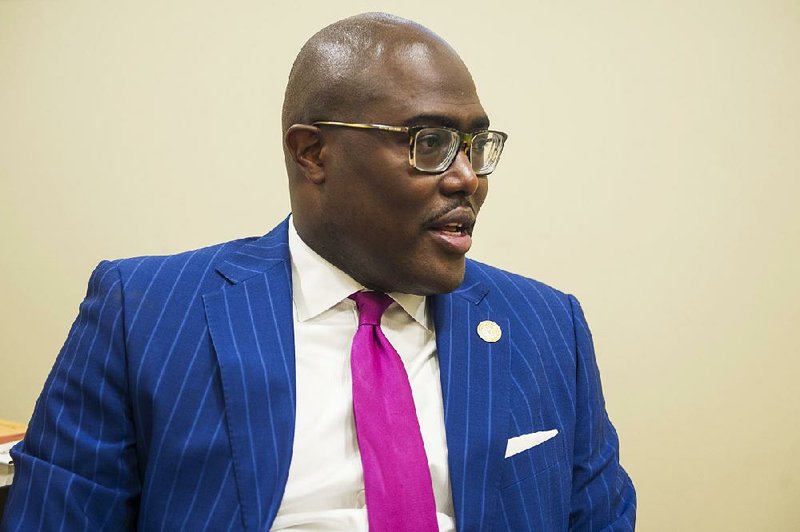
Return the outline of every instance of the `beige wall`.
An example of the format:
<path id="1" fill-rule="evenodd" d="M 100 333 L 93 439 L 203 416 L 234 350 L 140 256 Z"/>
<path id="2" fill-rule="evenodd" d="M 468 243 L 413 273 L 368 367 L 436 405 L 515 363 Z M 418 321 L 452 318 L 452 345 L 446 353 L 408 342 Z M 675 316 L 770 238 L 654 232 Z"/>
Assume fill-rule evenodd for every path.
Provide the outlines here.
<path id="1" fill-rule="evenodd" d="M 471 67 L 494 125 L 510 134 L 506 154 L 492 182 L 472 256 L 539 279 L 579 295 L 593 328 L 609 409 L 622 437 L 622 458 L 639 488 L 641 530 L 800 530 L 800 339 L 800 290 L 796 275 L 800 269 L 800 9 L 797 0 L 705 1 L 358 2 L 112 2 L 5 0 L 0 1 L 0 244 L 0 368 L 0 417 L 26 421 L 84 293 L 89 273 L 99 259 L 176 251 L 265 231 L 287 214 L 288 204 L 280 144 L 279 113 L 283 87 L 293 56 L 310 33 L 338 18 L 377 7 L 415 18 L 449 39 Z"/>

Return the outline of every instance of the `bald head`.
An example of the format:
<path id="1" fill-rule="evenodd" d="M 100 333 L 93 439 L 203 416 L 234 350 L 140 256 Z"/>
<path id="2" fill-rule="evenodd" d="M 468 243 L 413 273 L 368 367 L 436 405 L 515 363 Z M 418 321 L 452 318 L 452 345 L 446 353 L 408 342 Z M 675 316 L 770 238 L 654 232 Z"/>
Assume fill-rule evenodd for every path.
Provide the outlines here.
<path id="1" fill-rule="evenodd" d="M 309 39 L 298 54 L 289 76 L 282 113 L 282 131 L 296 123 L 310 123 L 317 120 L 365 120 L 363 111 L 372 102 L 391 95 L 390 88 L 394 81 L 381 74 L 381 66 L 396 60 L 432 61 L 434 57 L 456 63 L 466 71 L 466 67 L 452 47 L 432 31 L 415 22 L 385 13 L 366 13 L 341 20 L 324 28 Z"/>

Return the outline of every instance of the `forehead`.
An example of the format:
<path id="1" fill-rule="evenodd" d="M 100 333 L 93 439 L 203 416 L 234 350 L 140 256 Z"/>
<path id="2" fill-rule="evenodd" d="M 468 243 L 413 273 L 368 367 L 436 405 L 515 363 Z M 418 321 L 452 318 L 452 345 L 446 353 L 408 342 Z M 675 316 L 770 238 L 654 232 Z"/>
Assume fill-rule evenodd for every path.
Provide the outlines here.
<path id="1" fill-rule="evenodd" d="M 397 46 L 383 54 L 380 60 L 374 61 L 371 68 L 365 69 L 365 73 L 374 85 L 372 93 L 375 97 L 365 108 L 369 120 L 400 125 L 424 124 L 429 125 L 444 125 L 466 130 L 470 130 L 488 126 L 488 119 L 478 97 L 474 83 L 466 67 L 452 50 L 434 46 L 428 43 L 414 42 Z"/>

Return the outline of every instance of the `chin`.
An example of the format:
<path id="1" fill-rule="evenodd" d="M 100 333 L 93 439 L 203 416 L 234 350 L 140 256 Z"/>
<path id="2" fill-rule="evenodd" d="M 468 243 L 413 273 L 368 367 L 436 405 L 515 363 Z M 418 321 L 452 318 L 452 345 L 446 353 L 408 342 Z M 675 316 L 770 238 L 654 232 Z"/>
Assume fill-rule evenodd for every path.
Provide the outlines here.
<path id="1" fill-rule="evenodd" d="M 388 292 L 394 291 L 398 292 L 425 296 L 452 292 L 462 284 L 465 273 L 465 260 L 462 256 L 460 261 L 446 261 L 441 263 L 428 261 L 413 261 L 414 267 L 401 272 L 395 271 L 384 271 L 382 276 L 370 279 L 353 277 L 366 287 L 372 290 Z"/>
<path id="2" fill-rule="evenodd" d="M 457 270 L 450 269 L 441 275 L 427 279 L 424 285 L 427 288 L 424 291 L 423 295 L 443 294 L 451 292 L 455 290 L 462 284 L 464 277 L 464 267 L 463 266 Z"/>

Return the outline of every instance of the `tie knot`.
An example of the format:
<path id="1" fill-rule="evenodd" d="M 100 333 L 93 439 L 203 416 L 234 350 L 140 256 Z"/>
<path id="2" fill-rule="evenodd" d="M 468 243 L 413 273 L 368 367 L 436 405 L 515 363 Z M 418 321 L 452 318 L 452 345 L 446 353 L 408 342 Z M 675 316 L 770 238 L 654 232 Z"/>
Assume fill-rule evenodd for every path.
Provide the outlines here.
<path id="1" fill-rule="evenodd" d="M 356 302 L 359 317 L 359 325 L 380 325 L 382 315 L 394 300 L 386 294 L 381 292 L 367 291 L 361 291 L 348 296 Z"/>

